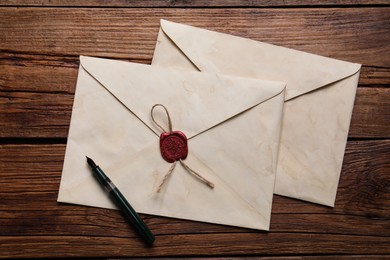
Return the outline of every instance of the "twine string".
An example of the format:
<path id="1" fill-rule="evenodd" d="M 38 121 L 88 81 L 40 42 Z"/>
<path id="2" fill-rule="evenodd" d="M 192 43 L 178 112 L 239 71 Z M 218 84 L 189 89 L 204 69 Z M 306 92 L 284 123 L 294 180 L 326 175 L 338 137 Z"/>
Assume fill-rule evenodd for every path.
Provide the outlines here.
<path id="1" fill-rule="evenodd" d="M 172 124 L 171 119 L 169 113 L 167 109 L 164 105 L 160 104 L 156 104 L 152 107 L 151 112 L 151 116 L 152 120 L 156 125 L 163 133 L 172 132 Z M 161 125 L 157 123 L 154 117 L 154 109 L 159 106 L 163 108 L 165 111 L 167 116 L 168 122 L 169 131 L 166 131 Z M 180 163 L 186 171 L 209 187 L 213 189 L 215 185 L 211 182 L 203 177 L 198 173 L 187 165 L 184 161 L 180 159 Z M 177 161 L 173 162 L 175 163 L 172 163 L 157 189 L 157 193 L 160 193 L 160 191 L 174 171 Z"/>
<path id="2" fill-rule="evenodd" d="M 151 116 L 152 120 L 160 130 L 162 130 L 163 133 L 170 132 L 172 132 L 172 124 L 170 116 L 168 111 L 164 105 L 160 104 L 156 104 L 152 107 L 151 112 Z M 165 111 L 168 119 L 168 123 L 169 131 L 166 131 L 161 125 L 157 123 L 154 117 L 154 109 L 159 106 L 163 108 Z"/>
<path id="3" fill-rule="evenodd" d="M 173 172 L 173 169 L 174 171 L 176 165 L 176 161 L 173 163 L 172 163 L 168 171 L 165 175 L 159 186 L 157 190 L 157 193 L 160 193 L 161 190 L 164 185 Z"/>
<path id="4" fill-rule="evenodd" d="M 211 182 L 206 179 L 199 174 L 188 166 L 189 165 L 185 164 L 183 160 L 180 160 L 180 163 L 187 171 L 188 172 L 195 177 L 207 185 L 211 188 L 213 189 L 215 185 Z"/>

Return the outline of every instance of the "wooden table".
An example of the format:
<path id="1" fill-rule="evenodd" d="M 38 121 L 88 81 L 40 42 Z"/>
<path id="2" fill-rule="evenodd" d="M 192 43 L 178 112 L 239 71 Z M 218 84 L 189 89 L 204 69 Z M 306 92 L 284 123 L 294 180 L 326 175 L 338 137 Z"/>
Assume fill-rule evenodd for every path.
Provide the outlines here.
<path id="1" fill-rule="evenodd" d="M 384 258 L 390 254 L 390 87 L 390 6 L 388 0 L 355 0 L 325 1 L 273 0 L 267 1 L 211 0 L 182 1 L 176 0 L 123 1 L 105 0 L 68 1 L 62 0 L 0 0 L 0 257 L 100 257 L 104 258 L 154 256 L 268 256 L 277 258 L 306 256 Z M 146 248 L 118 211 L 56 203 L 69 126 L 80 54 L 103 57 L 150 64 L 161 18 L 193 25 L 335 58 L 363 64 L 335 208 L 330 208 L 275 195 L 273 206 L 271 232 L 266 232 L 146 215 L 142 215 L 157 237 L 154 248 Z"/>

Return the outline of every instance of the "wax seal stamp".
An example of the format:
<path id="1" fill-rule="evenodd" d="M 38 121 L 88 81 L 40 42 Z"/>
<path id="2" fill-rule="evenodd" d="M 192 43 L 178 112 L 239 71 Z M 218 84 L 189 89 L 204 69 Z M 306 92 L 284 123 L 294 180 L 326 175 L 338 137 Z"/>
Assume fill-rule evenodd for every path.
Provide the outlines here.
<path id="1" fill-rule="evenodd" d="M 157 189 L 158 194 L 159 193 L 164 184 L 172 174 L 175 168 L 177 162 L 179 162 L 186 171 L 202 182 L 207 185 L 211 188 L 214 188 L 214 184 L 203 177 L 184 162 L 188 154 L 188 143 L 187 138 L 183 132 L 179 131 L 173 131 L 171 119 L 168 111 L 164 105 L 160 104 L 155 104 L 151 110 L 151 118 L 153 122 L 162 132 L 160 136 L 160 151 L 163 159 L 168 162 L 172 164 Z M 168 131 L 163 126 L 156 122 L 153 112 L 156 107 L 160 107 L 164 109 L 168 120 Z"/>
<path id="2" fill-rule="evenodd" d="M 161 134 L 160 137 L 160 149 L 163 159 L 170 163 L 172 163 L 179 160 L 183 160 L 187 157 L 188 153 L 188 147 L 187 138 L 183 132 L 179 131 L 174 131 L 170 132 L 166 132 Z"/>

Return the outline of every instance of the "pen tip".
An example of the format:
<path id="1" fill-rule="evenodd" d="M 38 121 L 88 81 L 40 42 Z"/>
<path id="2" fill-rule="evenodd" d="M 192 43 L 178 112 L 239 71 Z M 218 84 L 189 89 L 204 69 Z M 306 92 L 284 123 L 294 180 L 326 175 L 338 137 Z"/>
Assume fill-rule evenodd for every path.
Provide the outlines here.
<path id="1" fill-rule="evenodd" d="M 88 165 L 91 167 L 94 167 L 92 168 L 96 167 L 96 165 L 94 161 L 90 158 L 87 156 L 86 155 Z"/>

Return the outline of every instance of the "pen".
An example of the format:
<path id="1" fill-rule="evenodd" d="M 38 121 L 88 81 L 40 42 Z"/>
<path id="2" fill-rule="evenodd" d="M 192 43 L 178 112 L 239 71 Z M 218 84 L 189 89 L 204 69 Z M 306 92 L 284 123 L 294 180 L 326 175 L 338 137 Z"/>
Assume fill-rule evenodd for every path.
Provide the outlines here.
<path id="1" fill-rule="evenodd" d="M 105 174 L 100 167 L 96 165 L 94 161 L 90 158 L 86 156 L 88 164 L 91 168 L 95 177 L 99 182 L 106 190 L 109 194 L 110 197 L 114 202 L 122 211 L 125 215 L 135 227 L 136 229 L 148 245 L 151 246 L 155 240 L 154 236 L 146 225 L 139 216 L 126 199 L 118 189 L 112 182 Z"/>

